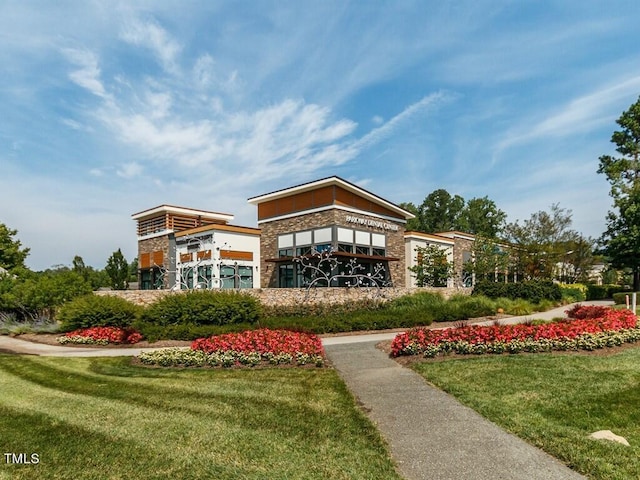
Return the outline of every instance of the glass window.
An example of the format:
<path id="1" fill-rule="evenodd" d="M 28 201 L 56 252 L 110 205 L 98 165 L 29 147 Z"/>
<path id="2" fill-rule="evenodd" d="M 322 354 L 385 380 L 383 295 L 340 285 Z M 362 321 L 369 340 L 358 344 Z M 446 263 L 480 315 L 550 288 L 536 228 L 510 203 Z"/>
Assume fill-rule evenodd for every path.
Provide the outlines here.
<path id="1" fill-rule="evenodd" d="M 310 246 L 307 246 L 303 247 L 298 247 L 296 250 L 296 255 L 299 256 L 306 255 L 310 255 L 312 251 L 312 247 Z"/>
<path id="2" fill-rule="evenodd" d="M 278 257 L 293 257 L 293 249 L 280 249 L 278 252 Z"/>
<path id="3" fill-rule="evenodd" d="M 373 248 L 373 255 L 376 256 L 385 256 L 386 251 L 382 248 Z"/>
<path id="4" fill-rule="evenodd" d="M 221 289 L 231 289 L 235 288 L 235 275 L 236 277 L 235 267 L 232 265 L 221 265 L 220 270 Z"/>
<path id="5" fill-rule="evenodd" d="M 197 286 L 204 288 L 211 288 L 212 271 L 212 265 L 202 265 L 198 267 L 197 276 Z"/>
<path id="6" fill-rule="evenodd" d="M 238 273 L 239 281 L 238 288 L 253 288 L 253 268 L 250 266 L 238 266 Z"/>
<path id="7" fill-rule="evenodd" d="M 294 288 L 294 265 L 291 264 L 279 265 L 279 286 L 283 288 Z"/>
<path id="8" fill-rule="evenodd" d="M 315 246 L 315 250 L 320 253 L 322 253 L 331 250 L 331 244 L 321 244 Z"/>
<path id="9" fill-rule="evenodd" d="M 369 255 L 370 253 L 370 248 L 368 247 L 360 246 L 356 246 L 356 254 Z"/>
<path id="10" fill-rule="evenodd" d="M 340 252 L 353 253 L 353 245 L 349 244 L 339 243 L 338 246 L 338 251 Z"/>

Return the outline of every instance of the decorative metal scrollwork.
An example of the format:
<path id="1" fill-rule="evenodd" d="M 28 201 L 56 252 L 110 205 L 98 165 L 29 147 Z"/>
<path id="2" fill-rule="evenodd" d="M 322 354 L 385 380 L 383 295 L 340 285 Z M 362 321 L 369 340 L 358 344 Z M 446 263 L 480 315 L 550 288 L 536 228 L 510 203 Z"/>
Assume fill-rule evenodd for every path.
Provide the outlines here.
<path id="1" fill-rule="evenodd" d="M 379 262 L 374 265 L 371 272 L 366 272 L 366 267 L 358 262 L 358 258 L 352 258 L 347 261 L 340 261 L 336 255 L 335 248 L 330 248 L 321 252 L 314 249 L 308 254 L 294 257 L 293 262 L 298 265 L 298 272 L 302 280 L 301 287 L 305 289 L 307 297 L 319 287 L 331 287 L 364 288 L 372 292 L 377 296 L 382 296 L 382 288 L 392 286 L 388 278 L 387 271 L 383 263 Z"/>

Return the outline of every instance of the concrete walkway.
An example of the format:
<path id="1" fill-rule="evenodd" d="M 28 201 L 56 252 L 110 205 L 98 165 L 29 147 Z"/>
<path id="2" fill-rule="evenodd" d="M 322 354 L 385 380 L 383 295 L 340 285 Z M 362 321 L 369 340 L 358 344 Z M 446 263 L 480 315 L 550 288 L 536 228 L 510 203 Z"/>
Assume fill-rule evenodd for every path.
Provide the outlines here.
<path id="1" fill-rule="evenodd" d="M 453 397 L 428 384 L 421 376 L 409 369 L 401 366 L 375 347 L 378 342 L 393 339 L 398 332 L 363 335 L 352 335 L 324 338 L 323 342 L 327 355 L 349 388 L 376 424 L 389 445 L 400 472 L 408 480 L 428 479 L 441 480 L 489 479 L 520 480 L 558 480 L 585 479 L 552 457 L 503 430 L 460 403 Z M 36 355 L 80 357 L 137 355 L 142 351 L 158 350 L 156 348 L 122 348 L 108 349 L 55 346 L 32 343 L 0 335 L 0 350 Z M 551 319 L 564 316 L 566 306 L 543 313 L 502 319 L 501 323 L 519 323 L 531 319 Z M 612 302 L 583 302 L 583 304 L 609 304 Z"/>

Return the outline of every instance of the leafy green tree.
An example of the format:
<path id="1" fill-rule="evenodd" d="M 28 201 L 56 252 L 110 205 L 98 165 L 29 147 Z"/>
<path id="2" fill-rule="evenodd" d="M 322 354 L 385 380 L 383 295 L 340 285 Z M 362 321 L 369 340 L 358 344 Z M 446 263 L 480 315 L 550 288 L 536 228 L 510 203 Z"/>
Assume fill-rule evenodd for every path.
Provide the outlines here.
<path id="1" fill-rule="evenodd" d="M 633 104 L 620 116 L 616 122 L 621 128 L 612 134 L 611 142 L 616 145 L 616 151 L 620 156 L 603 155 L 599 159 L 598 173 L 604 174 L 611 186 L 610 194 L 613 199 L 614 210 L 609 212 L 607 216 L 607 228 L 600 239 L 605 254 L 610 258 L 612 265 L 617 268 L 631 268 L 633 276 L 633 290 L 640 291 L 640 98 Z"/>
<path id="2" fill-rule="evenodd" d="M 1 267 L 10 272 L 19 267 L 25 268 L 24 262 L 29 253 L 29 248 L 21 248 L 21 242 L 12 238 L 17 234 L 17 230 L 9 229 L 5 224 L 0 224 L 0 267 Z"/>
<path id="3" fill-rule="evenodd" d="M 478 235 L 475 240 L 472 247 L 472 260 L 465 263 L 463 267 L 464 273 L 468 275 L 473 274 L 477 282 L 483 280 L 494 281 L 509 270 L 510 263 L 510 256 L 508 250 L 490 238 Z"/>
<path id="4" fill-rule="evenodd" d="M 594 254 L 596 241 L 593 238 L 577 235 L 563 246 L 564 253 L 561 251 L 561 266 L 558 278 L 562 283 L 588 282 L 592 266 L 596 263 L 596 258 Z"/>
<path id="5" fill-rule="evenodd" d="M 562 261 L 565 253 L 566 244 L 577 237 L 577 233 L 569 228 L 572 222 L 572 215 L 570 210 L 560 208 L 558 204 L 552 204 L 549 212 L 540 211 L 531 215 L 530 219 L 526 220 L 521 224 L 517 221 L 506 226 L 505 231 L 506 237 L 513 247 L 512 254 L 516 260 L 516 266 L 521 276 L 528 280 L 535 279 L 553 279 L 557 269 L 557 264 Z"/>
<path id="6" fill-rule="evenodd" d="M 454 267 L 452 262 L 448 261 L 446 250 L 434 245 L 428 245 L 425 247 L 418 247 L 415 249 L 416 253 L 416 264 L 408 269 L 415 275 L 417 286 L 422 287 L 428 286 L 435 287 L 446 287 L 448 279 L 453 275 Z"/>
<path id="7" fill-rule="evenodd" d="M 409 221 L 407 225 L 407 230 L 414 230 L 428 233 L 432 233 L 455 230 L 457 226 L 458 218 L 464 206 L 464 199 L 458 195 L 452 196 L 445 189 L 439 189 L 434 191 L 427 196 L 418 208 L 412 203 L 404 203 L 399 205 L 414 214 L 416 218 Z"/>
<path id="8" fill-rule="evenodd" d="M 473 198 L 467 201 L 459 216 L 455 230 L 482 236 L 488 238 L 497 238 L 504 228 L 506 219 L 506 213 L 499 209 L 494 202 L 486 196 L 481 198 Z"/>
<path id="9" fill-rule="evenodd" d="M 415 218 L 408 220 L 406 226 L 406 231 L 422 231 L 419 209 L 413 203 L 409 202 L 404 202 L 399 204 L 400 207 L 409 212 L 415 215 Z"/>
<path id="10" fill-rule="evenodd" d="M 138 270 L 139 266 L 138 262 L 138 258 L 137 257 L 133 259 L 129 265 L 129 282 L 137 282 L 138 280 Z"/>
<path id="11" fill-rule="evenodd" d="M 128 288 L 129 269 L 129 265 L 122 253 L 120 248 L 109 257 L 105 270 L 110 280 L 112 288 L 116 290 L 124 290 Z"/>

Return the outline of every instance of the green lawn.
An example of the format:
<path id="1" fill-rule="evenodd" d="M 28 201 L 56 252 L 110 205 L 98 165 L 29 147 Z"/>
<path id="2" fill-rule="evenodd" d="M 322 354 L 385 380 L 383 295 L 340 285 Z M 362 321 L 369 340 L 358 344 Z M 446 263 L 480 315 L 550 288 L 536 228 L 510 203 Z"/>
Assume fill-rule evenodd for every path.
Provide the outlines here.
<path id="1" fill-rule="evenodd" d="M 415 364 L 414 368 L 428 380 L 499 425 L 560 459 L 577 471 L 595 479 L 640 479 L 640 347 L 633 347 L 612 355 L 584 355 L 550 354 L 510 355 L 458 358 L 441 361 L 431 361 Z M 604 441 L 595 441 L 586 437 L 597 430 L 609 430 L 628 439 L 631 447 Z"/>
<path id="2" fill-rule="evenodd" d="M 10 464 L 0 456 L 0 479 L 229 479 L 399 479 L 379 433 L 356 406 L 353 399 L 335 371 L 328 369 L 162 370 L 131 366 L 126 358 L 55 358 L 0 355 L 0 453 L 38 453 L 40 462 L 32 465 Z"/>

